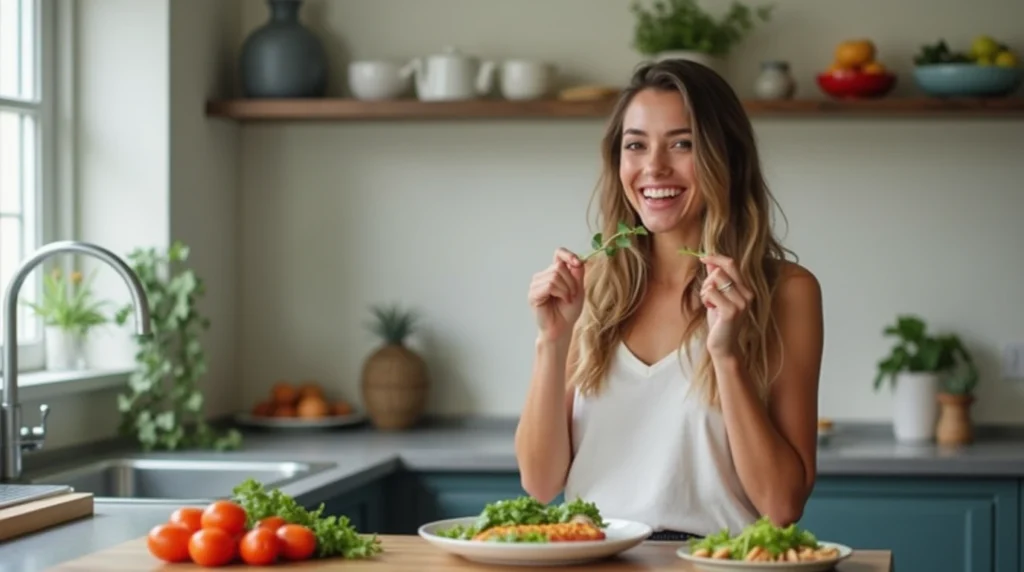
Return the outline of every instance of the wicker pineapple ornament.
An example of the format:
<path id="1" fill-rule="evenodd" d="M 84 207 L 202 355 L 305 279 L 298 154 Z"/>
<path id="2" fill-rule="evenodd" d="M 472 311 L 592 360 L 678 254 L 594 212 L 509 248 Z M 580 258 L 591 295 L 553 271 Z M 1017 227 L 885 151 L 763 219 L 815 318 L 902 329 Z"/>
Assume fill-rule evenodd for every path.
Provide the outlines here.
<path id="1" fill-rule="evenodd" d="M 426 364 L 422 357 L 406 346 L 406 339 L 415 329 L 417 317 L 413 311 L 403 311 L 396 306 L 371 308 L 375 319 L 370 324 L 370 329 L 384 342 L 366 360 L 363 367 L 361 384 L 364 404 L 371 422 L 376 428 L 384 430 L 402 430 L 414 426 L 422 416 L 426 405 L 429 382 Z"/>

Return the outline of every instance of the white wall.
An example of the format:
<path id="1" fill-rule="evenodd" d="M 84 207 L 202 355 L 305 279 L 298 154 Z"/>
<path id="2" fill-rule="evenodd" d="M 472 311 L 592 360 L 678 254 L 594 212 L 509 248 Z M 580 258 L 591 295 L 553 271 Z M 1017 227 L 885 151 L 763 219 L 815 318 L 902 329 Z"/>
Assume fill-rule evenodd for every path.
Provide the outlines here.
<path id="1" fill-rule="evenodd" d="M 534 324 L 524 300 L 530 275 L 547 264 L 555 246 L 586 248 L 589 234 L 583 212 L 597 173 L 600 121 L 251 124 L 242 128 L 239 211 L 241 231 L 239 372 L 246 408 L 277 379 L 317 378 L 358 399 L 359 367 L 376 342 L 364 327 L 370 304 L 396 300 L 422 311 L 426 328 L 423 342 L 434 381 L 430 409 L 444 413 L 518 414 L 530 369 Z M 889 419 L 888 395 L 871 393 L 872 368 L 890 345 L 879 333 L 899 312 L 919 312 L 933 327 L 958 331 L 982 361 L 984 375 L 975 412 L 980 421 L 1022 423 L 1024 384 L 1000 381 L 996 367 L 1003 342 L 1024 338 L 1024 306 L 1015 301 L 1024 272 L 1019 254 L 1024 228 L 1017 220 L 1024 207 L 1021 121 L 899 120 L 758 119 L 755 123 L 770 181 L 789 218 L 788 242 L 821 279 L 826 299 L 827 338 L 820 413 L 840 419 Z M 575 81 L 623 83 L 639 57 L 629 47 L 633 23 L 625 0 L 315 0 L 306 4 L 303 15 L 325 37 L 333 63 L 332 92 L 344 89 L 343 73 L 351 58 L 389 57 L 404 60 L 453 44 L 483 57 L 538 57 L 551 59 Z M 760 59 L 789 59 L 804 95 L 816 95 L 812 74 L 828 65 L 835 43 L 846 37 L 870 37 L 878 44 L 883 61 L 902 74 L 898 94 L 913 90 L 906 70 L 917 47 L 941 37 L 962 46 L 978 33 L 993 34 L 1024 52 L 1024 5 L 1016 0 L 988 0 L 967 5 L 951 0 L 864 1 L 778 0 L 776 20 L 732 54 L 729 76 L 742 94 L 748 94 Z M 245 34 L 265 20 L 265 1 L 248 0 L 241 11 Z"/>

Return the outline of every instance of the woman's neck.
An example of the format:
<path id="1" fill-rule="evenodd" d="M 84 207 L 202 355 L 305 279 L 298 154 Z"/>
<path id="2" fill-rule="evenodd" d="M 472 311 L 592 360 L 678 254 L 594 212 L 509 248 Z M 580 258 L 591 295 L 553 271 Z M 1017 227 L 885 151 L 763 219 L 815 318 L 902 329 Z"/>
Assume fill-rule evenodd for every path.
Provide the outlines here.
<path id="1" fill-rule="evenodd" d="M 700 262 L 696 257 L 679 253 L 680 249 L 685 247 L 693 249 L 700 241 L 700 227 L 696 226 L 667 233 L 660 233 L 652 236 L 652 270 L 651 281 L 659 285 L 679 289 L 685 286 L 691 279 L 697 266 Z"/>

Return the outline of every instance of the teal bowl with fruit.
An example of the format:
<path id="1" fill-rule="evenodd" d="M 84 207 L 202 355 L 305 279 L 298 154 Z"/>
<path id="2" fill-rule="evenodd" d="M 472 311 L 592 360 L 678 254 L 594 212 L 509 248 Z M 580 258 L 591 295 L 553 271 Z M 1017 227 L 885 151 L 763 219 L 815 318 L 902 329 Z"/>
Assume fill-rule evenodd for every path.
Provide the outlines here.
<path id="1" fill-rule="evenodd" d="M 920 89 L 930 96 L 939 97 L 999 97 L 1006 96 L 1017 90 L 1024 77 L 1024 69 L 1017 67 L 1001 67 L 993 65 L 981 65 L 973 63 L 946 63 L 915 66 L 913 72 L 914 80 Z"/>
<path id="2" fill-rule="evenodd" d="M 914 59 L 913 77 L 919 88 L 929 96 L 940 97 L 1000 97 L 1009 95 L 1018 89 L 1024 79 L 1024 68 L 1020 64 L 1016 53 L 1007 46 L 988 36 L 979 36 L 973 41 L 969 50 L 965 52 L 952 51 L 943 39 L 934 44 L 923 46 Z"/>

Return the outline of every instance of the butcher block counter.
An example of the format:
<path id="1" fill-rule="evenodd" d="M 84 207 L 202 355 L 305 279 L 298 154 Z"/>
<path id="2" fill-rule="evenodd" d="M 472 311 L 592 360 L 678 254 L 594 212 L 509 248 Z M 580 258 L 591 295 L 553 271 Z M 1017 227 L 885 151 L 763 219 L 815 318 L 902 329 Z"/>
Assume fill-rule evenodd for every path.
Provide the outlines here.
<path id="1" fill-rule="evenodd" d="M 366 560 L 329 559 L 308 561 L 296 564 L 280 564 L 268 567 L 251 567 L 240 564 L 222 568 L 226 570 L 289 570 L 296 569 L 322 571 L 355 572 L 445 572 L 449 571 L 480 572 L 502 570 L 554 570 L 659 571 L 698 572 L 695 568 L 675 554 L 681 544 L 673 542 L 646 542 L 613 558 L 578 566 L 528 567 L 502 566 L 476 563 L 445 552 L 417 536 L 407 535 L 380 535 L 384 552 Z M 55 572 L 135 572 L 160 570 L 166 572 L 196 572 L 209 569 L 189 564 L 165 565 L 149 555 L 144 536 L 49 569 Z M 856 552 L 834 568 L 835 572 L 893 572 L 891 552 L 872 550 Z"/>

